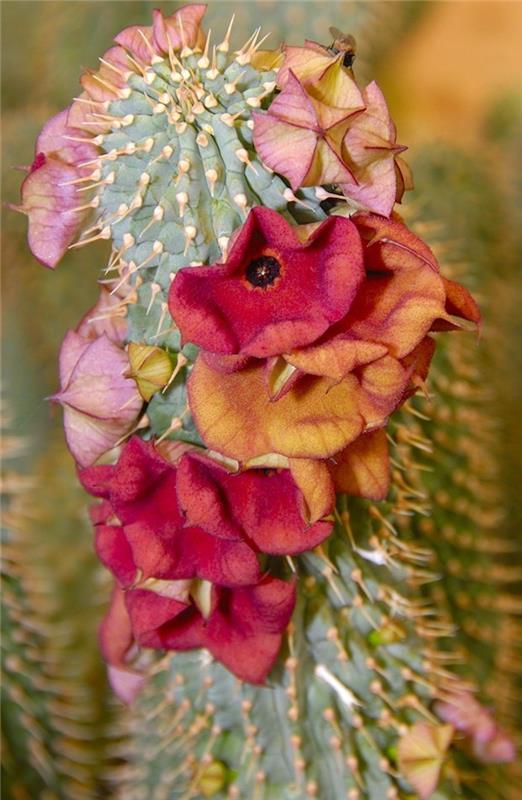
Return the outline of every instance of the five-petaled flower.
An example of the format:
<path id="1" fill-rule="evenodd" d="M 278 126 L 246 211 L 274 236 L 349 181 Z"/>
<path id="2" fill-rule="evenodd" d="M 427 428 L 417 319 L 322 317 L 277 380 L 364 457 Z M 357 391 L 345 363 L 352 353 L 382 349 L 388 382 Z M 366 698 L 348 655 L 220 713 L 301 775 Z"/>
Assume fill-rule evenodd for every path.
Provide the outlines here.
<path id="1" fill-rule="evenodd" d="M 255 583 L 261 575 L 257 553 L 291 555 L 313 548 L 330 534 L 333 525 L 327 519 L 309 520 L 304 496 L 288 470 L 252 470 L 236 473 L 192 449 L 180 448 L 177 463 L 171 464 L 152 443 L 133 437 L 125 446 L 117 464 L 90 467 L 80 472 L 82 483 L 89 492 L 105 501 L 96 523 L 96 549 L 101 560 L 113 573 L 123 587 L 128 588 L 136 582 L 137 577 L 174 580 L 199 578 L 219 585 L 233 587 Z M 323 518 L 332 507 L 322 509 Z"/>
<path id="2" fill-rule="evenodd" d="M 234 244 L 229 259 L 221 266 L 182 269 L 174 281 L 169 306 L 183 334 L 203 347 L 189 379 L 189 398 L 194 419 L 207 446 L 246 465 L 274 453 L 289 459 L 333 459 L 333 474 L 339 488 L 359 486 L 357 492 L 376 499 L 387 493 L 388 455 L 382 439 L 376 436 L 363 439 L 357 449 L 351 446 L 360 436 L 384 427 L 391 413 L 425 380 L 434 346 L 429 331 L 456 327 L 480 320 L 477 308 L 464 288 L 443 278 L 431 250 L 399 221 L 359 212 L 351 220 L 332 216 L 326 223 L 294 229 L 290 242 L 294 245 L 297 236 L 302 236 L 299 246 L 284 250 L 287 225 L 275 212 L 254 209 Z M 263 287 L 250 292 L 247 275 L 252 263 L 270 251 L 280 264 L 286 283 L 274 281 L 269 294 Z M 336 243 L 335 258 L 325 259 L 325 249 L 310 269 L 308 305 L 303 308 L 303 290 L 307 276 L 306 265 L 300 270 L 299 257 L 324 236 Z M 329 314 L 325 307 L 325 287 L 341 287 L 336 297 L 342 299 Z M 295 324 L 295 313 L 310 317 L 308 325 Z M 296 308 L 291 297 L 293 288 L 301 304 Z M 361 482 L 364 471 L 368 474 L 368 489 Z M 327 278 L 319 285 L 315 276 L 324 274 Z M 352 466 L 358 461 L 357 480 Z"/>
<path id="3" fill-rule="evenodd" d="M 264 575 L 253 585 L 235 588 L 209 587 L 209 593 L 198 591 L 191 592 L 191 587 L 182 585 L 178 582 L 159 582 L 148 588 L 135 587 L 126 592 L 125 601 L 135 639 L 143 647 L 173 650 L 187 650 L 203 647 L 240 679 L 256 684 L 264 683 L 278 656 L 284 632 L 292 615 L 295 602 L 295 582 Z"/>
<path id="4" fill-rule="evenodd" d="M 356 228 L 349 220 L 338 217 L 331 217 L 314 230 L 304 242 L 299 239 L 300 229 L 292 226 L 277 212 L 261 207 L 254 207 L 233 243 L 225 263 L 182 269 L 177 274 L 170 291 L 169 307 L 185 341 L 190 341 L 211 352 L 223 354 L 238 354 L 260 358 L 277 355 L 311 343 L 346 314 L 364 277 L 362 248 Z"/>
<path id="5" fill-rule="evenodd" d="M 333 55 L 313 42 L 304 47 L 286 47 L 283 63 L 278 74 L 278 83 L 282 91 L 275 98 L 266 112 L 254 112 L 254 141 L 256 149 L 267 166 L 286 177 L 294 190 L 307 186 L 338 184 L 349 199 L 358 207 L 388 216 L 396 203 L 401 201 L 404 190 L 413 186 L 409 168 L 399 156 L 406 148 L 396 143 L 396 132 L 383 95 L 376 83 L 372 81 L 361 93 L 352 76 L 343 66 L 342 56 Z"/>

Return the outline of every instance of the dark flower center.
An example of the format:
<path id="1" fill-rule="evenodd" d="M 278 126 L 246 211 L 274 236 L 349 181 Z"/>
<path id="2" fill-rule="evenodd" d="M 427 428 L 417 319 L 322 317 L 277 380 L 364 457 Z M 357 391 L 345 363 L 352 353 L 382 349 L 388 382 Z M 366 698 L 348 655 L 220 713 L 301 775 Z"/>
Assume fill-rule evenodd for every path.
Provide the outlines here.
<path id="1" fill-rule="evenodd" d="M 278 260 L 271 256 L 262 256 L 251 261 L 246 270 L 246 276 L 251 285 L 257 287 L 265 288 L 272 284 L 280 274 L 281 266 Z"/>

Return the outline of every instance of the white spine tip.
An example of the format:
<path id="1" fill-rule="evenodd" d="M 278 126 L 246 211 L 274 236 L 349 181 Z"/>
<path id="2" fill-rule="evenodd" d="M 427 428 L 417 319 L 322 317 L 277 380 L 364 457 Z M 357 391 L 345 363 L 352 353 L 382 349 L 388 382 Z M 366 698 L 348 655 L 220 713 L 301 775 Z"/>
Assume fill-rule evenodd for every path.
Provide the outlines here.
<path id="1" fill-rule="evenodd" d="M 207 109 L 211 109 L 217 107 L 218 103 L 217 99 L 211 94 L 208 94 L 203 101 L 204 104 Z"/>
<path id="2" fill-rule="evenodd" d="M 243 193 L 237 193 L 233 198 L 234 201 L 239 208 L 244 209 L 247 207 L 248 203 L 247 196 Z"/>
<path id="3" fill-rule="evenodd" d="M 122 239 L 125 249 L 127 249 L 135 245 L 135 239 L 134 237 L 131 233 L 128 232 L 123 235 Z"/>
<path id="4" fill-rule="evenodd" d="M 180 192 L 176 194 L 176 199 L 178 203 L 179 207 L 179 217 L 183 217 L 188 200 L 189 200 L 187 192 Z"/>
<path id="5" fill-rule="evenodd" d="M 223 255 L 223 258 L 226 258 L 226 254 L 227 255 L 230 238 L 229 236 L 223 236 L 225 235 L 218 237 L 218 243 Z"/>
<path id="6" fill-rule="evenodd" d="M 155 240 L 153 244 L 152 249 L 155 254 L 161 254 L 164 250 L 164 246 L 162 242 L 158 240 Z"/>
<path id="7" fill-rule="evenodd" d="M 147 153 L 151 151 L 154 145 L 154 138 L 152 137 L 148 137 L 143 144 L 142 149 Z"/>
<path id="8" fill-rule="evenodd" d="M 156 73 L 153 71 L 147 71 L 143 77 L 145 83 L 150 86 L 154 81 L 156 77 Z"/>

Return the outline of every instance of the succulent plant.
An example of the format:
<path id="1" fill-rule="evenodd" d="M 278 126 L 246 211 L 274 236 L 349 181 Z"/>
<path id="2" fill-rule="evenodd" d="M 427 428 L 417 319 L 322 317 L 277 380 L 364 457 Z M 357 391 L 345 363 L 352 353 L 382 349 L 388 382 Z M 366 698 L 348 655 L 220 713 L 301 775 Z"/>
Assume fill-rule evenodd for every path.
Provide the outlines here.
<path id="1" fill-rule="evenodd" d="M 131 709 L 123 715 L 128 737 L 117 753 L 127 764 L 112 777 L 117 796 L 133 798 L 369 798 L 454 798 L 455 789 L 472 798 L 476 787 L 466 780 L 467 758 L 493 763 L 513 760 L 513 743 L 487 709 L 474 699 L 470 675 L 452 666 L 461 654 L 452 642 L 446 597 L 431 591 L 434 524 L 423 525 L 433 490 L 425 409 L 417 395 L 425 393 L 437 332 L 453 331 L 470 338 L 481 322 L 477 305 L 463 285 L 443 275 L 433 252 L 393 209 L 411 183 L 384 97 L 374 82 L 360 89 L 342 53 L 312 42 L 268 52 L 258 29 L 239 50 L 231 51 L 232 22 L 218 45 L 202 32 L 203 5 L 183 6 L 168 18 L 155 9 L 151 26 L 125 27 L 97 70 L 83 73 L 81 95 L 47 123 L 37 141 L 35 159 L 22 187 L 21 210 L 28 216 L 30 249 L 46 266 L 54 268 L 66 252 L 105 239 L 111 246 L 99 302 L 65 338 L 60 357 L 61 390 L 52 398 L 64 405 L 66 437 L 84 488 L 102 501 L 91 508 L 97 555 L 114 577 L 112 600 L 99 636 L 111 686 Z M 434 367 L 439 384 L 448 368 Z"/>

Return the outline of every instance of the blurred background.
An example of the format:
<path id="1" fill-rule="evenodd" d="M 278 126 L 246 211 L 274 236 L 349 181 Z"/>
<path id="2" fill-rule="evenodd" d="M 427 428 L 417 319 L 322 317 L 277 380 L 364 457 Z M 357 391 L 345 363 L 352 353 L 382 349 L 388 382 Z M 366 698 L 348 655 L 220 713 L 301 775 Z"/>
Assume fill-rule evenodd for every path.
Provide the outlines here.
<path id="1" fill-rule="evenodd" d="M 258 25 L 273 33 L 266 45 L 276 47 L 281 40 L 297 44 L 307 37 L 329 45 L 331 24 L 357 37 L 356 75 L 360 82 L 376 79 L 384 91 L 398 129 L 398 141 L 410 147 L 406 157 L 413 168 L 416 188 L 405 200 L 404 214 L 420 223 L 429 243 L 433 237 L 455 265 L 460 279 L 480 298 L 486 320 L 476 356 L 485 413 L 495 427 L 495 444 L 490 455 L 497 465 L 508 536 L 521 537 L 520 480 L 522 473 L 522 321 L 521 220 L 519 210 L 522 204 L 521 151 L 522 2 L 299 2 L 276 0 L 232 2 L 210 1 L 205 25 L 218 33 L 236 13 L 235 42 L 238 48 Z M 66 330 L 75 326 L 97 297 L 96 279 L 108 256 L 105 245 L 75 251 L 53 273 L 35 262 L 26 244 L 26 218 L 6 208 L 5 203 L 17 203 L 22 175 L 15 167 L 32 163 L 36 135 L 46 120 L 69 103 L 78 90 L 81 67 L 94 66 L 117 32 L 127 25 L 150 22 L 152 2 L 63 2 L 3 0 L 2 5 L 2 88 L 3 122 L 2 160 L 3 362 L 2 389 L 6 416 L 4 446 L 8 463 L 7 490 L 13 494 L 10 521 L 19 532 L 20 550 L 8 555 L 14 571 L 9 577 L 8 602 L 38 606 L 43 622 L 31 632 L 58 671 L 63 692 L 81 692 L 94 724 L 103 727 L 113 711 L 95 643 L 95 629 L 106 599 L 106 586 L 94 563 L 81 492 L 75 486 L 74 468 L 63 443 L 60 413 L 44 401 L 57 387 L 57 354 Z M 10 726 L 6 753 L 11 773 L 24 764 L 19 745 L 24 736 L 23 726 L 8 705 L 5 710 Z M 74 788 L 88 782 L 97 758 L 103 760 L 103 731 L 98 750 L 89 751 L 88 765 L 68 767 L 66 747 L 63 768 Z M 40 796 L 37 775 L 32 786 L 11 795 L 17 799 Z M 22 667 L 23 653 L 15 648 L 11 668 Z M 180 4 L 156 2 L 168 14 Z M 42 738 L 47 724 L 46 710 L 41 707 Z M 46 758 L 36 741 L 37 760 Z M 54 639 L 54 649 L 48 643 L 49 631 Z"/>

